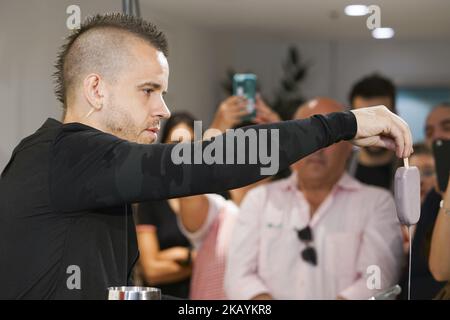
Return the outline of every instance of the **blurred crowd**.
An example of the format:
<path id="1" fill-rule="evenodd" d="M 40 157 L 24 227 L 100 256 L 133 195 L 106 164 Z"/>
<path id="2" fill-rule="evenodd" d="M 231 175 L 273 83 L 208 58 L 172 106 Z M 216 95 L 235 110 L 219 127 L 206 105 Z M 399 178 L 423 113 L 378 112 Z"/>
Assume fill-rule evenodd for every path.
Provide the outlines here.
<path id="1" fill-rule="evenodd" d="M 421 178 L 421 217 L 417 225 L 409 229 L 399 224 L 393 194 L 393 182 L 396 169 L 402 164 L 392 151 L 375 147 L 357 149 L 348 142 L 343 141 L 316 152 L 292 165 L 290 172 L 268 178 L 252 185 L 218 194 L 208 194 L 160 201 L 134 204 L 140 259 L 134 275 L 135 284 L 159 287 L 164 294 L 191 299 L 368 299 L 399 283 L 403 293 L 396 299 L 406 299 L 409 288 L 412 299 L 450 298 L 450 286 L 446 284 L 450 279 L 450 216 L 447 211 L 450 206 L 450 189 L 438 190 L 432 144 L 437 139 L 450 140 L 450 105 L 444 102 L 434 107 L 426 118 L 425 141 L 414 146 L 415 152 L 409 160 L 410 165 L 418 167 Z M 396 113 L 396 89 L 392 81 L 378 74 L 371 74 L 356 82 L 350 91 L 348 102 L 353 109 L 383 104 Z M 247 113 L 247 100 L 238 96 L 230 96 L 219 105 L 210 127 L 204 134 L 204 139 L 213 139 L 215 134 L 247 125 L 242 119 Z M 187 112 L 174 113 L 165 124 L 160 143 L 182 143 L 193 139 L 195 118 Z M 299 106 L 292 119 L 302 119 L 314 115 L 346 110 L 345 105 L 326 97 L 317 97 Z M 256 114 L 253 123 L 268 123 L 280 121 L 280 117 L 264 100 L 261 95 L 256 95 Z M 411 285 L 408 284 L 409 258 L 411 258 Z"/>

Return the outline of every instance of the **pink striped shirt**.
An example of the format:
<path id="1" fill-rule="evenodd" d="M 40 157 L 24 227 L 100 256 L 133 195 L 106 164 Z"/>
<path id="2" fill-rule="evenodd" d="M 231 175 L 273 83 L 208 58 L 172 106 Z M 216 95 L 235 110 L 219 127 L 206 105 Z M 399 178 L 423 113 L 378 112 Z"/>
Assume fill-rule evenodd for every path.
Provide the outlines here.
<path id="1" fill-rule="evenodd" d="M 233 231 L 228 258 L 225 282 L 227 295 L 232 299 L 249 299 L 263 293 L 268 293 L 276 299 L 335 299 L 339 296 L 348 299 L 366 299 L 375 294 L 381 289 L 385 289 L 395 284 L 398 278 L 403 258 L 401 233 L 392 196 L 386 190 L 362 184 L 345 173 L 311 218 L 309 204 L 297 186 L 295 173 L 291 178 L 269 183 L 251 190 L 243 201 Z M 312 228 L 313 236 L 313 246 L 317 253 L 317 265 L 313 266 L 302 259 L 300 255 L 307 245 L 298 239 L 297 231 L 308 225 Z"/>
<path id="2" fill-rule="evenodd" d="M 195 233 L 188 232 L 184 227 L 179 218 L 178 222 L 181 230 L 192 243 L 197 250 L 197 255 L 193 267 L 193 271 L 191 281 L 190 298 L 194 300 L 223 300 L 227 299 L 224 288 L 224 280 L 226 261 L 230 238 L 234 224 L 235 218 L 238 212 L 238 208 L 233 202 L 215 194 L 208 194 L 209 208 L 206 221 L 202 227 Z"/>

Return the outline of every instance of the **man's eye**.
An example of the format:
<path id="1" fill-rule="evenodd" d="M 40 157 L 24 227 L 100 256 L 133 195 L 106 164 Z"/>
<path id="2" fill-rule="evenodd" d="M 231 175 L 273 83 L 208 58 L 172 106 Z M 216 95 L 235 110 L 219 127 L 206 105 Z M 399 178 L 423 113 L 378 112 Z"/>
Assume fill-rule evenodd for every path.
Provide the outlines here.
<path id="1" fill-rule="evenodd" d="M 143 90 L 146 95 L 149 95 L 155 90 L 151 89 L 143 89 Z"/>

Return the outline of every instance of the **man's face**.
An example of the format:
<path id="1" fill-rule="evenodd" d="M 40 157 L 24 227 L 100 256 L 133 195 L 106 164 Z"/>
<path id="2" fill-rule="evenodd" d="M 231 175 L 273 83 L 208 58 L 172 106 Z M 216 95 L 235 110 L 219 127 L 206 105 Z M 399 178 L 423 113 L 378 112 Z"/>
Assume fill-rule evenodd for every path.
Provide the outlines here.
<path id="1" fill-rule="evenodd" d="M 168 137 L 163 143 L 184 143 L 193 141 L 194 137 L 194 132 L 192 128 L 186 124 L 185 123 L 181 123 L 177 125 L 169 132 Z"/>
<path id="2" fill-rule="evenodd" d="M 359 96 L 357 96 L 353 99 L 352 106 L 355 110 L 356 109 L 368 107 L 372 106 L 383 105 L 387 107 L 390 111 L 393 111 L 393 102 L 391 98 L 386 96 L 375 97 L 371 98 L 366 98 Z"/>
<path id="3" fill-rule="evenodd" d="M 329 181 L 337 181 L 341 177 L 344 172 L 346 162 L 351 152 L 351 146 L 349 142 L 343 141 L 320 150 L 304 158 L 293 165 L 292 168 L 297 171 L 298 180 L 308 184 L 321 185 L 325 185 L 329 184 Z"/>
<path id="4" fill-rule="evenodd" d="M 108 94 L 103 107 L 104 115 L 103 120 L 104 124 L 109 131 L 120 138 L 130 141 L 145 144 L 153 143 L 156 139 L 159 131 L 161 119 L 170 117 L 170 113 L 164 101 L 164 95 L 167 91 L 168 85 L 169 68 L 167 60 L 164 54 L 143 41 L 136 41 L 130 49 L 133 56 L 128 67 L 119 71 L 116 81 L 107 84 Z"/>
<path id="5" fill-rule="evenodd" d="M 393 102 L 391 98 L 386 96 L 383 96 L 371 98 L 365 98 L 360 96 L 356 96 L 352 102 L 352 107 L 355 109 L 363 108 L 372 106 L 383 105 L 387 107 L 391 111 L 393 111 Z M 367 147 L 363 148 L 368 152 L 367 153 L 374 156 L 379 155 L 385 154 L 390 151 L 384 148 L 376 147 Z"/>
<path id="6" fill-rule="evenodd" d="M 425 130 L 426 138 L 426 142 L 429 147 L 432 147 L 433 140 L 442 139 L 450 139 L 450 107 L 442 106 L 437 106 L 428 116 L 426 122 Z"/>
<path id="7" fill-rule="evenodd" d="M 341 177 L 345 170 L 347 160 L 351 153 L 352 147 L 350 143 L 346 141 L 342 141 L 315 152 L 292 165 L 292 169 L 297 172 L 298 181 L 309 185 L 322 186 L 332 185 Z M 303 119 L 311 116 L 315 114 L 327 114 L 327 113 L 343 111 L 343 106 L 333 100 L 326 98 L 318 98 L 309 102 L 298 110 L 293 118 L 298 119 Z"/>

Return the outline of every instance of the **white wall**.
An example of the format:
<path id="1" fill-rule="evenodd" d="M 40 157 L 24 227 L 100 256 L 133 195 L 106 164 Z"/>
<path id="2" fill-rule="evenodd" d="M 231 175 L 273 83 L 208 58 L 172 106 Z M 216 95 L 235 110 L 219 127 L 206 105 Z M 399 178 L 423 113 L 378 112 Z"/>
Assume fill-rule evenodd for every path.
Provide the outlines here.
<path id="1" fill-rule="evenodd" d="M 450 86 L 450 42 L 429 41 L 413 42 L 381 41 L 373 40 L 356 42 L 302 41 L 293 37 L 276 38 L 254 34 L 225 34 L 215 35 L 218 61 L 216 66 L 219 76 L 224 77 L 226 68 L 231 66 L 240 72 L 250 70 L 257 73 L 262 85 L 262 91 L 270 96 L 277 85 L 282 74 L 281 61 L 286 58 L 287 49 L 290 44 L 297 46 L 304 59 L 311 64 L 308 75 L 301 87 L 302 92 L 307 99 L 320 95 L 329 96 L 347 104 L 348 91 L 355 81 L 368 74 L 377 71 L 393 79 L 397 86 Z"/>
<path id="2" fill-rule="evenodd" d="M 406 42 L 378 41 L 374 40 L 362 44 L 354 43 L 343 43 L 339 45 L 338 54 L 337 72 L 338 76 L 337 87 L 337 98 L 346 98 L 348 89 L 354 81 L 363 75 L 376 70 L 392 78 L 397 86 L 407 87 L 436 86 L 443 86 L 450 87 L 450 43 L 434 41 Z"/>
<path id="3" fill-rule="evenodd" d="M 230 34 L 225 33 L 218 34 L 214 37 L 217 43 L 215 44 L 217 60 L 216 70 L 220 79 L 225 78 L 225 73 L 227 68 L 231 67 L 238 72 L 246 72 L 250 71 L 256 73 L 260 84 L 262 93 L 266 95 L 270 96 L 278 85 L 280 79 L 282 74 L 282 68 L 281 63 L 286 58 L 287 50 L 290 44 L 297 44 L 298 41 L 292 41 L 288 39 L 281 39 L 268 37 L 263 35 L 241 34 Z M 322 94 L 328 94 L 330 88 L 329 77 L 330 71 L 329 44 L 325 42 L 304 41 L 298 47 L 301 52 L 303 58 L 311 64 L 307 78 L 302 86 L 302 91 L 306 97 L 310 97 Z"/>
<path id="4" fill-rule="evenodd" d="M 32 133 L 49 117 L 60 119 L 61 109 L 53 93 L 52 73 L 57 51 L 68 31 L 66 27 L 66 7 L 72 4 L 80 5 L 82 17 L 96 13 L 122 11 L 121 0 L 94 1 L 84 0 L 80 1 L 64 0 L 9 0 L 0 2 L 0 171 L 5 166 L 13 149 L 22 138 Z M 209 122 L 216 103 L 212 70 L 213 56 L 209 54 L 210 45 L 208 33 L 178 20 L 154 12 L 149 3 L 141 4 L 141 13 L 143 17 L 156 22 L 168 34 L 170 50 L 169 61 L 171 69 L 167 102 L 172 111 L 187 109 L 200 118 Z"/>
<path id="5" fill-rule="evenodd" d="M 355 80 L 368 73 L 379 71 L 390 77 L 400 86 L 450 85 L 450 42 L 400 42 L 396 41 L 332 42 L 321 40 L 303 40 L 286 34 L 281 37 L 264 34 L 214 32 L 197 27 L 190 23 L 153 10 L 150 2 L 141 2 L 142 16 L 158 24 L 167 34 L 170 46 L 169 61 L 171 69 L 167 102 L 172 111 L 188 110 L 208 124 L 218 103 L 223 96 L 220 83 L 226 76 L 225 71 L 227 67 L 233 67 L 238 71 L 250 70 L 258 74 L 264 94 L 271 95 L 276 87 L 282 73 L 281 64 L 290 43 L 296 44 L 303 56 L 311 65 L 308 76 L 302 87 L 302 91 L 307 99 L 316 96 L 329 96 L 347 104 L 348 89 Z M 65 11 L 68 5 L 74 4 L 74 0 L 9 0 L 0 2 L 0 170 L 4 167 L 14 146 L 25 136 L 36 130 L 48 116 L 60 118 L 60 108 L 54 96 L 51 76 L 58 46 L 68 31 L 65 26 L 67 15 Z M 82 16 L 111 11 L 121 11 L 121 0 L 76 1 L 81 8 Z"/>

